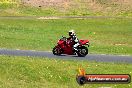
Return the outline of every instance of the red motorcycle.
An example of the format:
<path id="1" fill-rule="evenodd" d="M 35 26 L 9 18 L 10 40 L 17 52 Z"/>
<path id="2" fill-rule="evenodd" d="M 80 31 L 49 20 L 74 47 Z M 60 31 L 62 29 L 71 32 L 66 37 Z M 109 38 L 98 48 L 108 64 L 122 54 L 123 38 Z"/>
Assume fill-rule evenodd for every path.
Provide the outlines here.
<path id="1" fill-rule="evenodd" d="M 87 49 L 86 44 L 89 48 L 89 40 L 78 40 L 80 41 L 80 45 L 77 47 L 77 51 L 73 50 L 73 48 L 74 42 L 72 40 L 68 40 L 66 37 L 62 37 L 59 41 L 58 39 L 58 42 L 56 46 L 54 47 L 52 51 L 54 55 L 59 55 L 63 54 L 72 55 L 76 55 L 76 54 L 80 57 L 85 57 L 88 53 L 88 47 Z"/>

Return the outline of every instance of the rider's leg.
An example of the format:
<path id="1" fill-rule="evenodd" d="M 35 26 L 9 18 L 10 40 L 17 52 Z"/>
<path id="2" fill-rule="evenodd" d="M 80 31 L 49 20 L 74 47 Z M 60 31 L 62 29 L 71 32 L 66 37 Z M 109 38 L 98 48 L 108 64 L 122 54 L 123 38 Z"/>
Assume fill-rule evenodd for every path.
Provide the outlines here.
<path id="1" fill-rule="evenodd" d="M 77 44 L 73 45 L 73 49 L 76 51 L 78 51 L 77 48 L 79 44 L 80 43 L 75 43 Z"/>

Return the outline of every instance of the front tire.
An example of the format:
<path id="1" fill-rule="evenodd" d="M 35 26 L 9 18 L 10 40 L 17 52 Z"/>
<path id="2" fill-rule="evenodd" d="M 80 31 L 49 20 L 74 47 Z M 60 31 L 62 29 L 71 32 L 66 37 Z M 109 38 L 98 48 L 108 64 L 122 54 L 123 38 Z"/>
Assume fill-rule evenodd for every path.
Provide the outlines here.
<path id="1" fill-rule="evenodd" d="M 88 48 L 84 46 L 78 48 L 78 52 L 77 53 L 79 57 L 85 57 L 88 53 Z"/>
<path id="2" fill-rule="evenodd" d="M 54 47 L 52 51 L 54 55 L 61 55 L 62 53 L 61 49 L 57 48 L 59 47 Z"/>

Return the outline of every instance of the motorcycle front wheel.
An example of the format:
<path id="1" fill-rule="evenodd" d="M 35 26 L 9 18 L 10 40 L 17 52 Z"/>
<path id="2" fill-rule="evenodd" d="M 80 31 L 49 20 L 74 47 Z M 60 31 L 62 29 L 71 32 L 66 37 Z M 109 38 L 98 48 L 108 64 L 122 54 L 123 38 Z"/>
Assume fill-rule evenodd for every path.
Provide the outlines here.
<path id="1" fill-rule="evenodd" d="M 88 53 L 88 48 L 84 46 L 80 47 L 79 46 L 77 53 L 79 57 L 85 57 Z"/>
<path id="2" fill-rule="evenodd" d="M 62 53 L 61 49 L 60 49 L 56 47 L 54 47 L 52 51 L 53 54 L 56 55 L 61 55 Z"/>

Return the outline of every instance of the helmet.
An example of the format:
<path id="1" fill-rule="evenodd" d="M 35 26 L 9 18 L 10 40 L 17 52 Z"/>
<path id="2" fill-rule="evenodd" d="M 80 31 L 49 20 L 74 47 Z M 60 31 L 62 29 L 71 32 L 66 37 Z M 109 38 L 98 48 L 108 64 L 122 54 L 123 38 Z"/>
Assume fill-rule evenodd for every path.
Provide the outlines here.
<path id="1" fill-rule="evenodd" d="M 69 36 L 72 36 L 76 33 L 75 32 L 74 30 L 70 30 L 69 32 Z"/>

